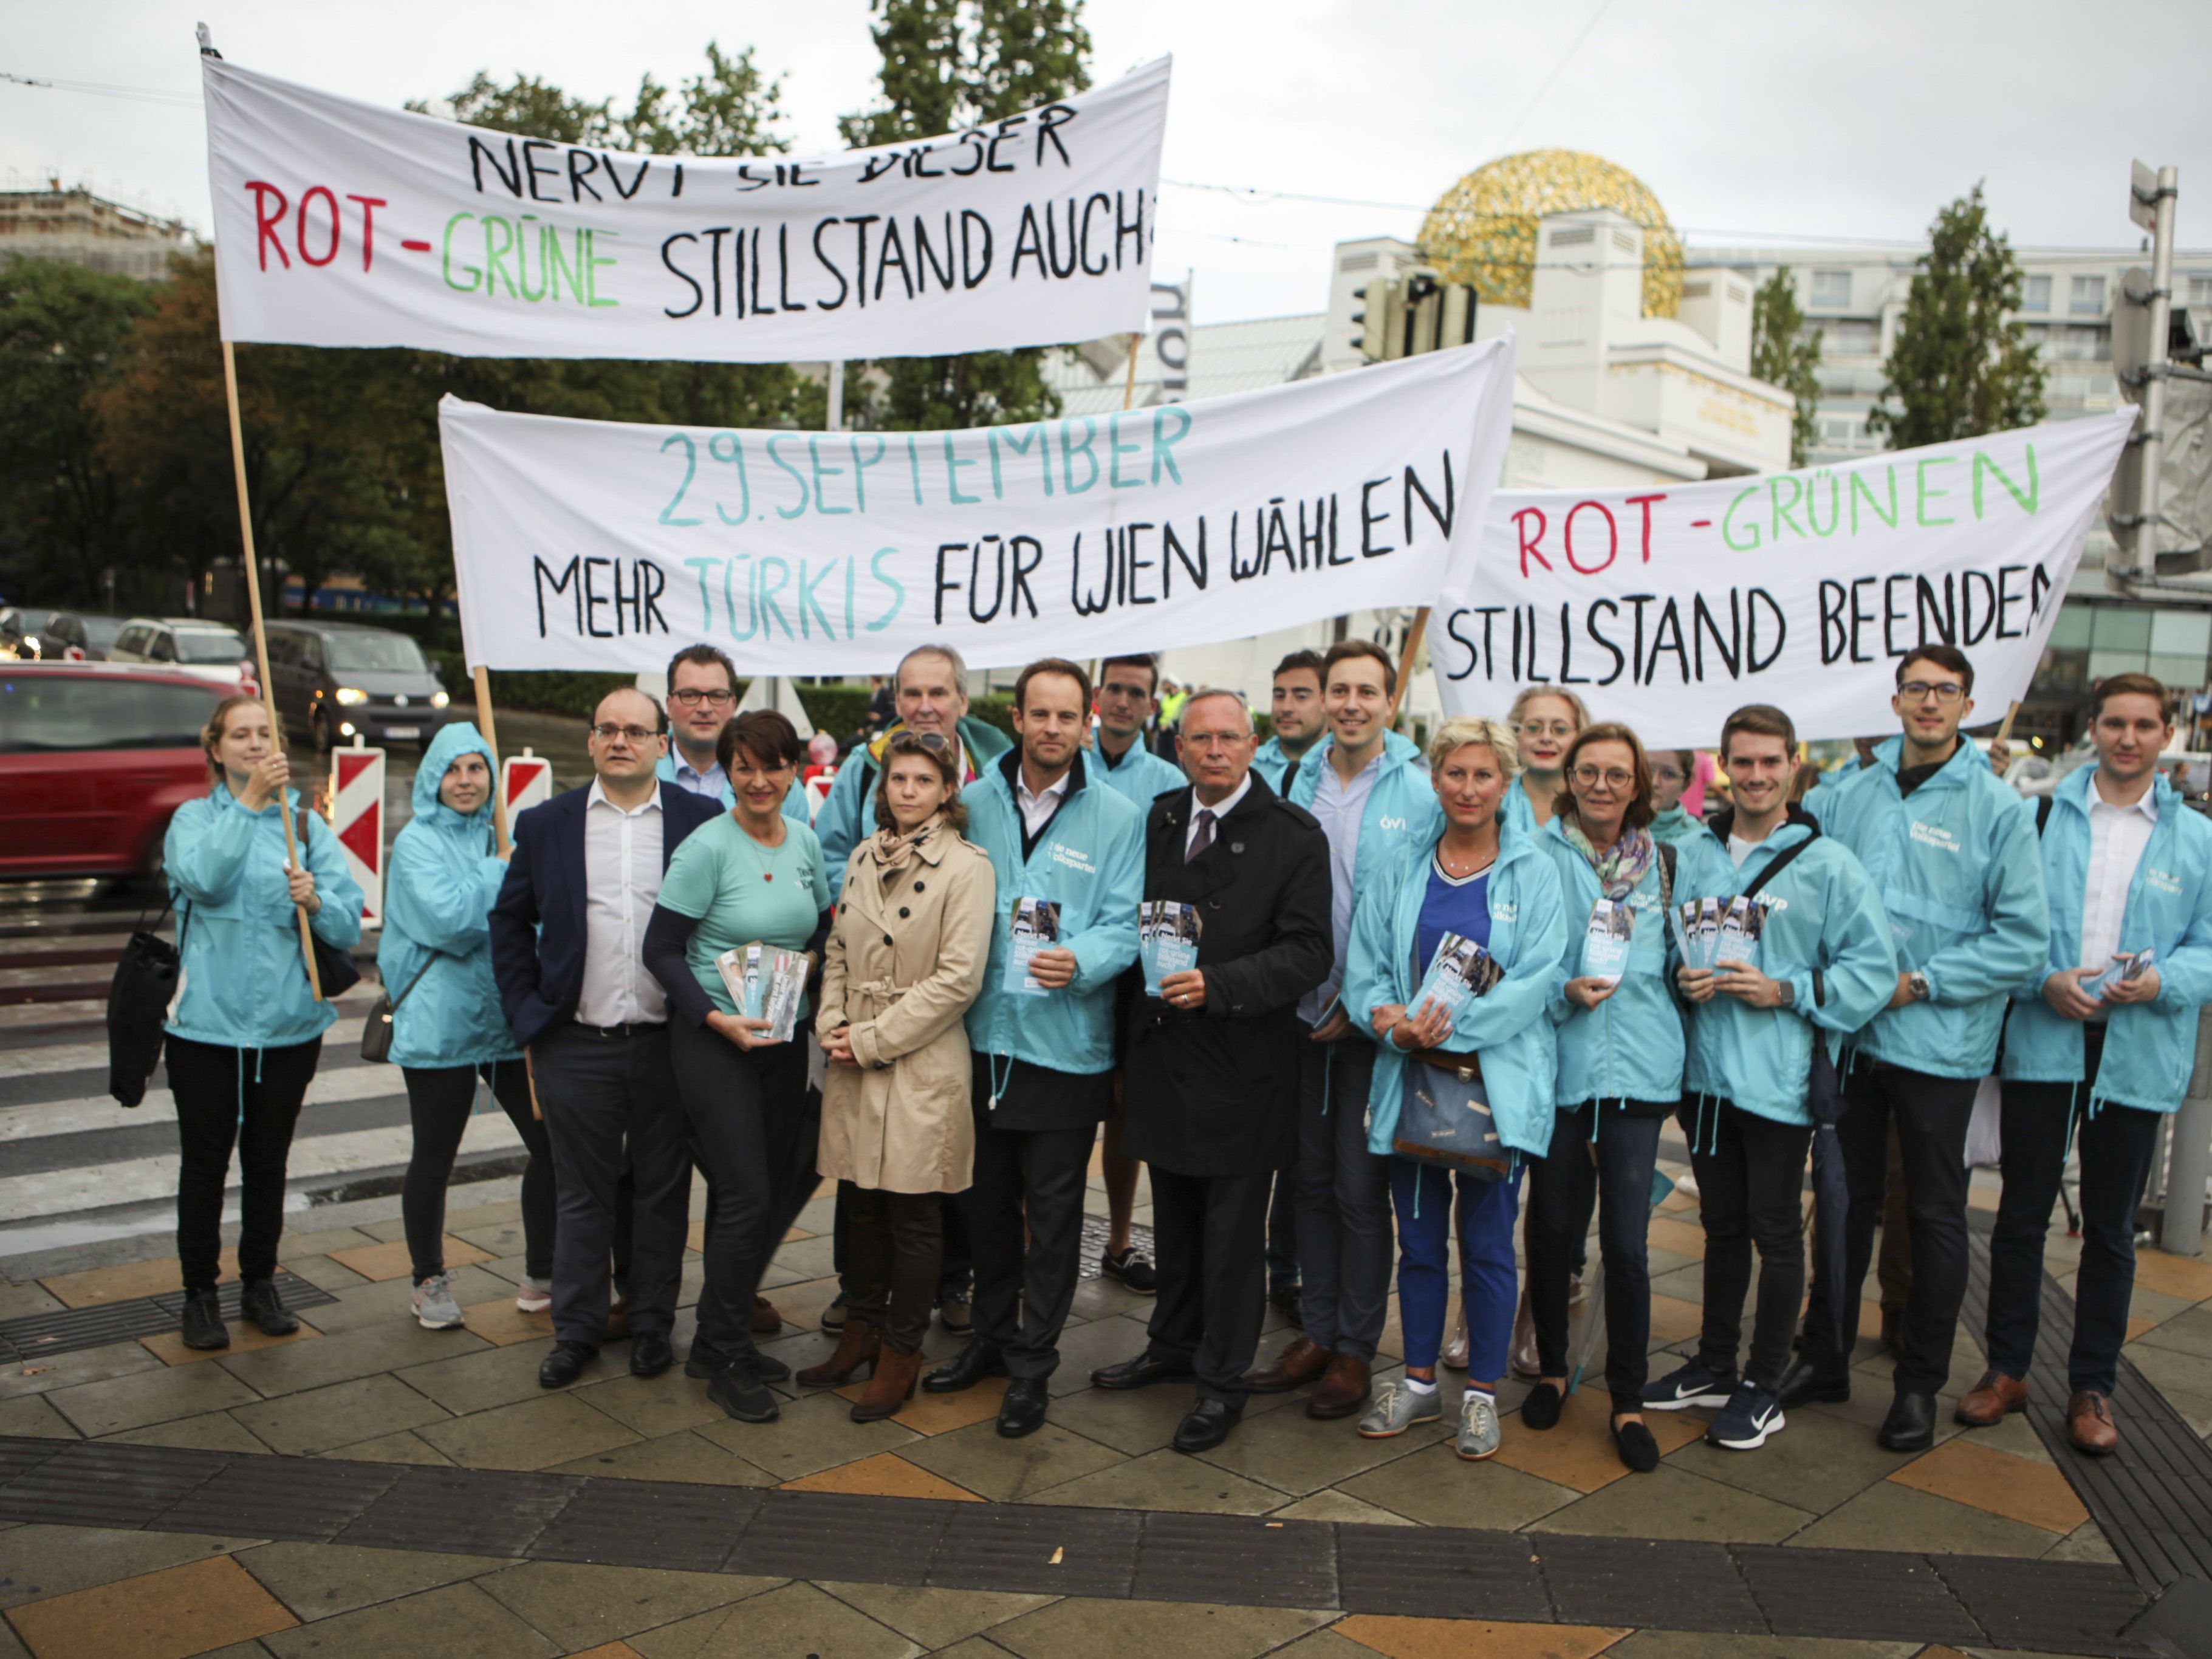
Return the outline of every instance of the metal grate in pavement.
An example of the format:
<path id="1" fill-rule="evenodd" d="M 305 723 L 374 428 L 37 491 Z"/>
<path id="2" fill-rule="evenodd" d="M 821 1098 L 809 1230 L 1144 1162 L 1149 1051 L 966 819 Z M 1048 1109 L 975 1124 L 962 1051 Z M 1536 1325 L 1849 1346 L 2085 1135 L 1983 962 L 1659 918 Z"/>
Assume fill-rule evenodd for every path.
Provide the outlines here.
<path id="1" fill-rule="evenodd" d="M 1092 1279 L 1102 1276 L 1101 1255 L 1109 1243 L 1109 1219 L 1104 1216 L 1086 1212 L 1080 1227 L 1079 1279 Z M 1133 1224 L 1131 1230 L 1131 1248 L 1140 1250 L 1146 1257 L 1157 1262 L 1152 1231 L 1147 1226 Z"/>
<path id="2" fill-rule="evenodd" d="M 50 1311 L 0 1321 L 0 1363 L 14 1363 L 78 1351 L 175 1330 L 182 1318 L 184 1297 L 182 1290 L 90 1307 Z M 336 1297 L 293 1273 L 280 1272 L 273 1280 L 288 1308 L 297 1310 L 336 1302 Z M 224 1318 L 237 1321 L 242 1285 L 234 1279 L 218 1286 Z"/>

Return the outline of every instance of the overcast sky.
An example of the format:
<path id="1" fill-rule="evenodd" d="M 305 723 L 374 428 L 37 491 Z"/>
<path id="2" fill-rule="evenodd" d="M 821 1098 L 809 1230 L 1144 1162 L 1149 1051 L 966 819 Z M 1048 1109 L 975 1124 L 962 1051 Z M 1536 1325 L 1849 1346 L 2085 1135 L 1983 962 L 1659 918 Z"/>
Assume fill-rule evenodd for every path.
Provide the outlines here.
<path id="1" fill-rule="evenodd" d="M 1550 145 L 1595 151 L 1641 176 L 1694 244 L 1726 235 L 1916 238 L 1940 204 L 1984 179 L 1996 222 L 2019 245 L 2130 247 L 2125 193 L 2130 157 L 2181 167 L 2181 245 L 2212 249 L 2212 125 L 2203 89 L 2212 54 L 2212 6 L 2203 0 L 1856 0 L 1847 7 L 1782 0 L 1580 0 L 1504 7 L 1483 0 L 1091 0 L 1097 81 L 1164 52 L 1176 58 L 1164 174 L 1174 181 L 1352 198 L 1371 205 L 1326 205 L 1172 187 L 1164 191 L 1156 268 L 1164 276 L 1194 269 L 1200 322 L 1318 311 L 1326 301 L 1328 245 L 1341 237 L 1416 233 L 1422 207 L 1462 173 L 1500 154 Z M 875 64 L 866 0 L 815 0 L 771 8 L 665 0 L 627 7 L 581 0 L 0 0 L 0 73 L 173 93 L 170 101 L 0 83 L 0 181 L 21 189 L 55 175 L 206 229 L 210 216 L 191 24 L 204 17 L 225 55 L 258 70 L 380 103 L 450 93 L 477 70 L 535 73 L 576 94 L 626 100 L 647 69 L 671 84 L 699 67 L 704 42 L 755 46 L 763 68 L 783 76 L 787 128 L 803 150 L 837 148 L 835 118 L 870 102 Z"/>

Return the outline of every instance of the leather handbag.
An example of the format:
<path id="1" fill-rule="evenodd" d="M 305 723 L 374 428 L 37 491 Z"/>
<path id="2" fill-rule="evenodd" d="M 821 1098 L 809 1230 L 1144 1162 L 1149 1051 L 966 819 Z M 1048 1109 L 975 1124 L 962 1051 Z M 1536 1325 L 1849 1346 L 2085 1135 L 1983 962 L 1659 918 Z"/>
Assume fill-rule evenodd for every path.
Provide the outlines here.
<path id="1" fill-rule="evenodd" d="M 332 1001 L 360 982 L 362 975 L 350 951 L 330 944 L 309 929 L 309 944 L 314 963 L 317 980 L 324 1001 Z M 296 812 L 296 837 L 302 868 L 305 865 L 308 840 L 307 810 L 303 806 Z"/>
<path id="2" fill-rule="evenodd" d="M 110 1053 L 110 1093 L 126 1109 L 142 1105 L 149 1080 L 161 1054 L 167 1009 L 177 994 L 180 976 L 183 944 L 189 932 L 190 906 L 184 909 L 175 946 L 144 927 L 133 932 L 120 955 L 112 981 L 106 1012 Z"/>
<path id="3" fill-rule="evenodd" d="M 1498 1136 L 1483 1082 L 1479 1057 L 1474 1054 L 1437 1048 L 1407 1050 L 1399 1118 L 1393 1132 L 1392 1150 L 1399 1155 L 1448 1168 L 1486 1183 L 1504 1179 L 1513 1168 L 1513 1154 Z M 1416 985 L 1420 980 L 1418 952 L 1412 965 Z"/>
<path id="4" fill-rule="evenodd" d="M 387 989 L 380 994 L 363 1024 L 360 1052 L 364 1061 L 380 1063 L 388 1061 L 394 1033 L 394 1024 L 397 1011 L 420 982 L 441 952 L 433 951 L 395 1000 Z"/>

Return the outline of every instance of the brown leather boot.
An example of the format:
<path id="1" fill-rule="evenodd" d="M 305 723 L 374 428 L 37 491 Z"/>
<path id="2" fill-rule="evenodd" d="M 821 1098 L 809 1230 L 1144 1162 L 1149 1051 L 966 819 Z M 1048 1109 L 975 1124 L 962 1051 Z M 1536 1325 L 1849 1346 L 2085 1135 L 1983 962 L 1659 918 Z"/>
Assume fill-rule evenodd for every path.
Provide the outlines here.
<path id="1" fill-rule="evenodd" d="M 1986 1373 L 1972 1389 L 1961 1397 L 1954 1411 L 1955 1421 L 1971 1427 L 1996 1426 L 2008 1413 L 2023 1410 L 2030 1396 L 2026 1383 L 1993 1369 Z"/>
<path id="2" fill-rule="evenodd" d="M 763 1297 L 756 1295 L 750 1316 L 750 1328 L 755 1335 L 775 1335 L 781 1329 L 782 1322 L 779 1311 Z"/>
<path id="3" fill-rule="evenodd" d="M 903 1354 L 885 1346 L 878 1353 L 867 1390 L 851 1409 L 850 1417 L 854 1422 L 869 1422 L 892 1417 L 913 1397 L 923 1358 L 919 1350 Z"/>
<path id="4" fill-rule="evenodd" d="M 2108 1397 L 2095 1390 L 2079 1390 L 2070 1396 L 2067 1411 L 2069 1437 L 2077 1449 L 2092 1455 L 2109 1455 L 2117 1449 L 2119 1441 Z"/>
<path id="5" fill-rule="evenodd" d="M 1333 1355 L 1325 1373 L 1309 1401 L 1308 1416 L 1323 1419 L 1347 1417 L 1361 1410 L 1371 1393 L 1370 1366 L 1369 1362 L 1341 1352 Z"/>
<path id="6" fill-rule="evenodd" d="M 1249 1390 L 1255 1393 L 1275 1393 L 1290 1391 L 1322 1376 L 1333 1356 L 1301 1334 L 1287 1344 L 1275 1360 L 1249 1373 L 1244 1380 Z"/>
<path id="7" fill-rule="evenodd" d="M 795 1380 L 807 1388 L 841 1388 L 853 1381 L 863 1364 L 873 1367 L 880 1362 L 880 1334 L 877 1328 L 856 1317 L 850 1317 L 842 1331 L 836 1348 L 827 1361 L 798 1370 Z"/>

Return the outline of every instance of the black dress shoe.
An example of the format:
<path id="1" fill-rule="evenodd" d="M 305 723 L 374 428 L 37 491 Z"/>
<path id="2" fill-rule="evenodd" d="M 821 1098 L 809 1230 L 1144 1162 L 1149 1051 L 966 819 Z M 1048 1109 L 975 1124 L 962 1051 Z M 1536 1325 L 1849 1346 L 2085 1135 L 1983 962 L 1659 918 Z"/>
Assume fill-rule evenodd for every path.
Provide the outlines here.
<path id="1" fill-rule="evenodd" d="M 1045 1421 L 1048 1400 L 1046 1383 L 1035 1379 L 1015 1379 L 1009 1383 L 998 1415 L 998 1432 L 1004 1437 L 1022 1437 L 1036 1431 Z"/>
<path id="2" fill-rule="evenodd" d="M 715 1372 L 708 1385 L 708 1398 L 733 1419 L 753 1423 L 776 1421 L 780 1414 L 779 1402 L 746 1360 L 740 1360 L 726 1365 Z"/>
<path id="3" fill-rule="evenodd" d="M 1934 1444 L 1936 1413 L 1935 1395 L 1899 1389 L 1878 1432 L 1878 1443 L 1885 1449 L 1898 1452 L 1916 1452 L 1927 1449 Z"/>
<path id="4" fill-rule="evenodd" d="M 1129 1390 L 1161 1382 L 1189 1380 L 1194 1375 L 1190 1363 L 1156 1358 L 1149 1351 L 1133 1358 L 1092 1370 L 1090 1379 L 1096 1387 L 1109 1390 Z"/>
<path id="5" fill-rule="evenodd" d="M 1825 1370 L 1802 1356 L 1792 1359 L 1777 1383 L 1775 1392 L 1786 1410 L 1814 1401 L 1838 1403 L 1847 1401 L 1850 1395 L 1850 1383 L 1848 1370 Z"/>
<path id="6" fill-rule="evenodd" d="M 218 1292 L 211 1290 L 187 1292 L 182 1314 L 182 1340 L 188 1348 L 201 1351 L 220 1350 L 229 1346 L 230 1339 L 221 1314 Z"/>
<path id="7" fill-rule="evenodd" d="M 1176 1451 L 1192 1455 L 1207 1450 L 1221 1444 L 1242 1418 L 1243 1407 L 1215 1400 L 1198 1400 L 1180 1424 L 1170 1443 Z"/>
<path id="8" fill-rule="evenodd" d="M 1003 1358 L 995 1346 L 979 1338 L 971 1340 L 953 1359 L 929 1372 L 922 1380 L 921 1389 L 931 1393 L 949 1393 L 966 1390 L 986 1378 L 1007 1375 Z"/>
<path id="9" fill-rule="evenodd" d="M 652 1377 L 665 1373 L 673 1364 L 672 1346 L 667 1335 L 661 1332 L 640 1333 L 633 1338 L 629 1363 L 630 1374 L 639 1377 Z"/>
<path id="10" fill-rule="evenodd" d="M 576 1380 L 585 1365 L 597 1357 L 598 1350 L 594 1346 L 575 1341 L 558 1340 L 542 1362 L 538 1372 L 539 1385 L 546 1389 L 567 1387 Z"/>
<path id="11" fill-rule="evenodd" d="M 284 1307 L 272 1280 L 264 1279 L 246 1281 L 241 1289 L 240 1315 L 255 1324 L 262 1333 L 271 1337 L 293 1334 L 301 1328 L 298 1317 Z"/>

